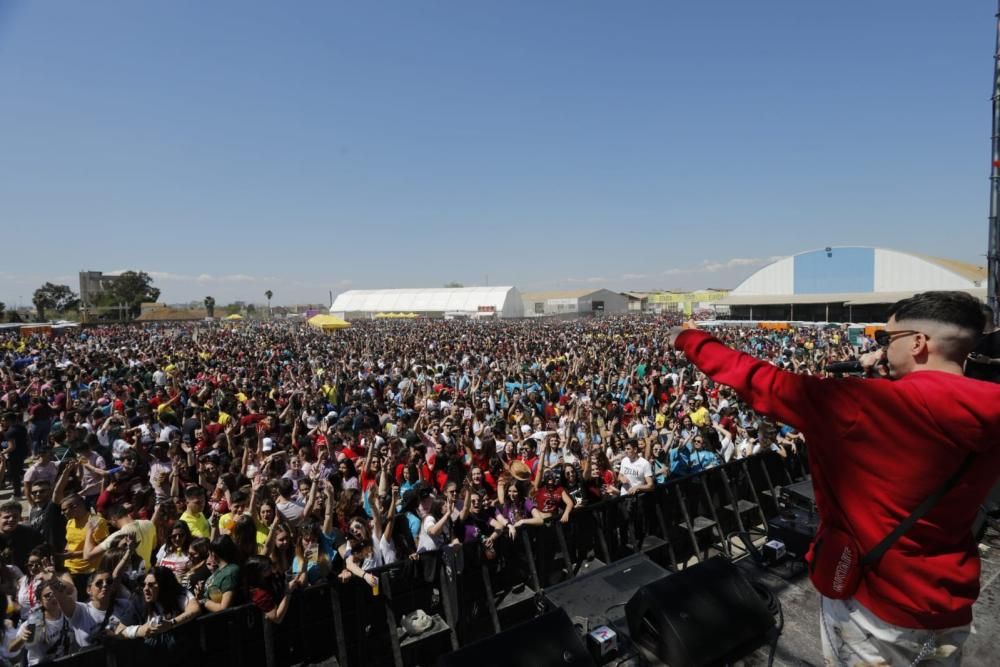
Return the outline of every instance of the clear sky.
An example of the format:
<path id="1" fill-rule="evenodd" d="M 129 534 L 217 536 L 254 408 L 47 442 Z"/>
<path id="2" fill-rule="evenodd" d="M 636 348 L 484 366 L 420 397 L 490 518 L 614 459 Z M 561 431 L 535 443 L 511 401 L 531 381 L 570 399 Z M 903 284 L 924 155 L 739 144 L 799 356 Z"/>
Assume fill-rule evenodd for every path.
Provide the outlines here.
<path id="1" fill-rule="evenodd" d="M 150 271 L 168 303 L 199 299 L 262 301 L 265 289 L 274 290 L 274 304 L 327 301 L 329 291 L 369 287 L 512 284 L 522 290 L 567 289 L 583 285 L 621 289 L 732 287 L 771 258 L 829 245 L 874 245 L 984 263 L 987 229 L 990 110 L 995 3 L 990 0 L 711 1 L 419 0 L 365 2 L 213 0 L 59 2 L 0 0 L 0 223 L 5 247 L 0 264 L 0 302 L 29 304 L 33 290 L 47 280 L 76 286 L 79 269 Z"/>

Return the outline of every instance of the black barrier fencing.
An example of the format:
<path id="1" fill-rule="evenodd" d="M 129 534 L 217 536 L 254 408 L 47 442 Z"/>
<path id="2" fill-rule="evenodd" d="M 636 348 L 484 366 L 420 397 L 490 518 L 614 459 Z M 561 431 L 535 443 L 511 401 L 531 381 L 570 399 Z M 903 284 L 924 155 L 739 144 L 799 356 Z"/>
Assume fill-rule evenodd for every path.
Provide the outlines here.
<path id="1" fill-rule="evenodd" d="M 801 479 L 806 467 L 799 460 L 768 452 L 674 479 L 646 493 L 607 499 L 574 509 L 567 523 L 549 519 L 543 526 L 519 530 L 516 540 L 502 540 L 491 550 L 476 541 L 432 551 L 372 571 L 380 581 L 377 589 L 356 578 L 317 585 L 293 593 L 285 620 L 278 625 L 267 620 L 253 604 L 203 616 L 152 640 L 111 640 L 103 647 L 90 648 L 54 662 L 75 667 L 192 667 L 237 664 L 252 667 L 277 667 L 334 662 L 342 666 L 432 665 L 437 657 L 538 614 L 543 589 L 579 575 L 582 569 L 609 563 L 640 552 L 667 570 L 678 571 L 716 555 L 732 558 L 744 555 L 745 543 L 732 537 L 740 532 L 757 538 L 766 534 L 768 521 L 778 513 L 780 487 Z M 425 617 L 411 622 L 414 615 Z"/>

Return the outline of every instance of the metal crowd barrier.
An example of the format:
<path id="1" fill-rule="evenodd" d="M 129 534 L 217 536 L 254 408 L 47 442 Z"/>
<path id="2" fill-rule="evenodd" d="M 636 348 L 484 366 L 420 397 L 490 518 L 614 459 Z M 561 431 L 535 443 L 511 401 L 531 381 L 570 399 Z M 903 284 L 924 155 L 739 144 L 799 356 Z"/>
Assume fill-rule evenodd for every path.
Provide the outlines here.
<path id="1" fill-rule="evenodd" d="M 341 667 L 368 665 L 402 667 L 408 664 L 433 662 L 434 657 L 506 628 L 518 620 L 507 613 L 504 601 L 514 598 L 532 614 L 533 598 L 548 586 L 576 576 L 583 566 L 612 562 L 635 553 L 643 553 L 673 572 L 717 554 L 732 558 L 742 554 L 741 542 L 730 539 L 735 533 L 765 534 L 768 520 L 778 512 L 778 487 L 801 479 L 805 465 L 769 452 L 673 479 L 644 494 L 606 499 L 574 509 L 567 524 L 551 519 L 542 526 L 519 531 L 516 541 L 498 541 L 496 556 L 489 555 L 478 541 L 432 551 L 373 571 L 379 578 L 378 592 L 356 578 L 317 585 L 295 593 L 283 624 L 271 623 L 251 604 L 201 617 L 169 633 L 169 645 L 150 646 L 141 640 L 116 640 L 53 662 L 63 667 L 192 667 L 237 664 L 252 667 L 286 667 L 335 660 Z M 433 626 L 417 637 L 407 637 L 400 627 L 403 617 L 420 609 L 432 615 Z"/>

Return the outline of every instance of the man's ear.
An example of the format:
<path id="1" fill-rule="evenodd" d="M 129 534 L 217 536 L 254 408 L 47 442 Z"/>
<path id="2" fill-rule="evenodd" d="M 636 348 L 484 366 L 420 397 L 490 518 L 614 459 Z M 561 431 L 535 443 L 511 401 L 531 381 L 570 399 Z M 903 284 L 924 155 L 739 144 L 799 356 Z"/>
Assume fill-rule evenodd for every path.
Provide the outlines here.
<path id="1" fill-rule="evenodd" d="M 926 357 L 929 352 L 929 339 L 924 333 L 917 333 L 912 335 L 912 340 L 910 346 L 910 350 L 913 357 Z"/>

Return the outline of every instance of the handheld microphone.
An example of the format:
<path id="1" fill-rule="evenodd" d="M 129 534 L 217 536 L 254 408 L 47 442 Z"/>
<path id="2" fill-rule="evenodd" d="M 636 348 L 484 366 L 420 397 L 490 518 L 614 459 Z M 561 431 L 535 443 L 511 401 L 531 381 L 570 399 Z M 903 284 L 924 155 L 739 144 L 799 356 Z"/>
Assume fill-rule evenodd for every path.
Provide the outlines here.
<path id="1" fill-rule="evenodd" d="M 852 361 L 833 362 L 825 365 L 824 371 L 832 373 L 860 374 L 866 372 L 860 361 L 854 360 Z"/>

